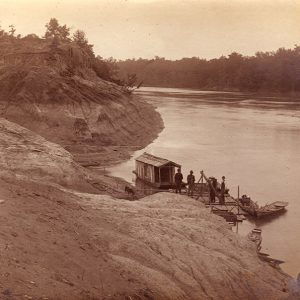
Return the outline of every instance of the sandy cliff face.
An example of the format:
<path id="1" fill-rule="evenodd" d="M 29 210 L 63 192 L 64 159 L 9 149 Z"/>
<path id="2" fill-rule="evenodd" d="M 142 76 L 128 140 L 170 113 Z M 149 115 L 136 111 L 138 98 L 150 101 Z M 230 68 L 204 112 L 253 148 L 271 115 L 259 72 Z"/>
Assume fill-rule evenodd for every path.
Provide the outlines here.
<path id="1" fill-rule="evenodd" d="M 8 45 L 2 47 L 0 53 L 0 110 L 2 117 L 21 125 L 37 133 L 51 141 L 64 145 L 71 151 L 80 153 L 78 144 L 103 146 L 112 145 L 133 145 L 139 147 L 143 147 L 156 136 L 163 126 L 160 116 L 150 105 L 130 95 L 125 89 L 110 82 L 104 81 L 97 76 L 91 67 L 92 61 L 81 49 L 71 44 L 61 45 L 55 47 L 42 40 L 38 45 L 25 46 L 24 42 L 19 42 L 15 45 Z"/>
<path id="2" fill-rule="evenodd" d="M 89 182 L 90 176 L 84 168 L 80 167 L 64 149 L 25 129 L 4 119 L 0 119 L 0 280 L 0 299 L 183 299 L 283 299 L 287 296 L 286 289 L 288 277 L 257 258 L 254 245 L 233 233 L 223 219 L 212 214 L 199 202 L 184 196 L 167 193 L 161 193 L 134 202 L 114 198 L 107 195 L 98 195 L 87 193 L 93 189 Z"/>
<path id="3" fill-rule="evenodd" d="M 13 179 L 19 179 L 26 178 L 27 180 L 57 184 L 62 186 L 75 188 L 78 190 L 93 191 L 92 187 L 88 182 L 92 178 L 86 170 L 74 162 L 72 155 L 61 147 L 53 143 L 46 140 L 42 137 L 16 124 L 0 118 L 0 175 L 11 177 Z"/>
<path id="4" fill-rule="evenodd" d="M 49 141 L 33 132 L 3 118 L 0 118 L 0 174 L 13 180 L 20 180 L 25 179 L 32 182 L 41 182 L 54 184 L 80 191 L 102 194 L 110 194 L 119 197 L 126 197 L 124 189 L 127 184 L 124 180 L 112 178 L 108 176 L 95 173 L 77 164 L 74 160 L 73 155 L 58 145 Z"/>

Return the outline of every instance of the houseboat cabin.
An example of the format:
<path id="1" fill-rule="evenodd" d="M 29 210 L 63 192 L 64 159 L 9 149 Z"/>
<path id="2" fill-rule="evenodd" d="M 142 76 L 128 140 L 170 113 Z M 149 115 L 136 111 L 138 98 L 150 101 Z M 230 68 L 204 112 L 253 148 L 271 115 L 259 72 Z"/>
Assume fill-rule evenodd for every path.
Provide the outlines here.
<path id="1" fill-rule="evenodd" d="M 158 188 L 168 189 L 173 187 L 175 183 L 174 180 L 175 172 L 175 168 L 181 168 L 181 166 L 169 160 L 162 158 L 154 156 L 145 152 L 140 156 L 136 160 L 136 167 L 134 173 L 136 174 L 137 178 Z"/>

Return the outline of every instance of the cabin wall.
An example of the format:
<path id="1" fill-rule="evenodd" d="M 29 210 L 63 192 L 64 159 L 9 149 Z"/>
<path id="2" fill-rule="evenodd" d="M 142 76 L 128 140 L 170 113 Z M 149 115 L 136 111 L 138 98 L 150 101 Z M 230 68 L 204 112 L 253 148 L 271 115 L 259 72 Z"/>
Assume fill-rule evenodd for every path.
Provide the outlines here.
<path id="1" fill-rule="evenodd" d="M 171 175 L 170 182 L 173 184 L 175 184 L 175 167 L 172 167 L 170 174 Z"/>
<path id="2" fill-rule="evenodd" d="M 155 177 L 154 166 L 137 161 L 136 162 L 136 172 L 138 177 L 149 182 L 154 183 L 155 183 Z"/>
<path id="3" fill-rule="evenodd" d="M 135 170 L 137 177 L 143 180 L 156 185 L 164 184 L 165 185 L 174 184 L 175 168 L 180 166 L 171 162 L 160 167 L 155 167 L 154 165 L 150 164 L 140 161 L 136 160 L 136 170 Z"/>

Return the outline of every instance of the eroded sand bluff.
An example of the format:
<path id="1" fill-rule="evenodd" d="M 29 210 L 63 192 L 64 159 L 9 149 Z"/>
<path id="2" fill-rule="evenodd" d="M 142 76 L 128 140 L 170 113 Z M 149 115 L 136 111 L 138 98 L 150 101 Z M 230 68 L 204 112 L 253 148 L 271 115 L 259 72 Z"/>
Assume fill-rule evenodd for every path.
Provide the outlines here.
<path id="1" fill-rule="evenodd" d="M 95 58 L 86 54 L 84 50 L 73 43 L 67 43 L 56 45 L 49 41 L 39 39 L 29 40 L 12 40 L 8 39 L 0 42 L 0 108 L 1 116 L 27 128 L 54 142 L 61 144 L 75 155 L 75 159 L 86 165 L 92 165 L 101 162 L 105 155 L 108 159 L 111 152 L 111 161 L 126 157 L 126 147 L 131 146 L 135 149 L 144 147 L 157 136 L 163 125 L 160 115 L 148 104 L 129 93 L 126 89 L 111 82 L 101 79 L 94 70 L 93 66 Z M 116 151 L 111 151 L 112 146 L 122 146 Z"/>

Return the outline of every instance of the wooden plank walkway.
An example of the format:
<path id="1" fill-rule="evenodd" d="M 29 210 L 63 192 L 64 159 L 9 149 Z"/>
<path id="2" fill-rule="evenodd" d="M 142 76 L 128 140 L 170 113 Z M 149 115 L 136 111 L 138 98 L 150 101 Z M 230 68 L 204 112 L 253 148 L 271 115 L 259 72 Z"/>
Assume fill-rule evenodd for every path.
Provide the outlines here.
<path id="1" fill-rule="evenodd" d="M 218 215 L 223 217 L 227 222 L 231 223 L 236 224 L 236 222 L 241 222 L 247 218 L 245 217 L 246 213 L 239 208 L 238 204 L 234 199 L 232 196 L 228 195 L 225 196 L 225 201 L 224 205 L 219 205 L 219 201 L 216 196 L 216 202 L 214 203 L 210 203 L 209 195 L 206 191 L 201 195 L 197 194 L 193 195 L 194 196 L 192 198 L 196 199 L 202 202 L 206 205 L 206 207 L 211 209 L 211 212 Z"/>

